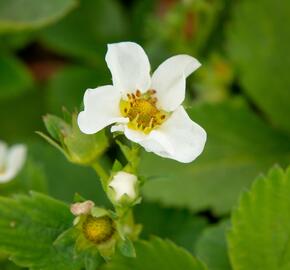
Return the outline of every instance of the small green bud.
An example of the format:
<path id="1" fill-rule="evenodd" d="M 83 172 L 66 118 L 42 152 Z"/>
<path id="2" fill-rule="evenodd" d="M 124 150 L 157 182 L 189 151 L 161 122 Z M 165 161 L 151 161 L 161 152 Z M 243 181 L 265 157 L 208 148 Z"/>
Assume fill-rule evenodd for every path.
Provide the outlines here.
<path id="1" fill-rule="evenodd" d="M 62 119 L 56 116 L 52 115 L 46 115 L 44 118 L 44 122 L 48 132 L 51 138 L 46 135 L 42 133 L 38 133 L 43 137 L 50 143 L 61 151 L 67 158 L 70 162 L 84 165 L 88 165 L 92 163 L 97 159 L 105 152 L 109 145 L 109 140 L 105 133 L 105 131 L 103 130 L 95 134 L 89 135 L 82 133 L 79 128 L 77 124 L 77 114 L 73 112 L 71 124 Z"/>
<path id="2" fill-rule="evenodd" d="M 117 241 L 119 238 L 119 234 L 117 230 L 117 225 L 116 221 L 112 216 L 108 210 L 94 206 L 90 200 L 85 202 L 76 204 L 73 204 L 71 209 L 73 214 L 79 214 L 74 221 L 74 225 L 78 232 L 78 236 L 76 244 L 76 250 L 80 252 L 90 249 L 94 249 L 98 250 L 99 254 L 105 259 L 109 258 L 114 254 Z"/>

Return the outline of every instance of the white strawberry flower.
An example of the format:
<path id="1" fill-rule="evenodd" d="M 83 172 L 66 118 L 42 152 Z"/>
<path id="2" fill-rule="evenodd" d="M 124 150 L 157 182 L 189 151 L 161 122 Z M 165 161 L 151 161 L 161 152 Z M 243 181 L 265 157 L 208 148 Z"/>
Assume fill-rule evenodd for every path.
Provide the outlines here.
<path id="1" fill-rule="evenodd" d="M 130 201 L 131 201 L 135 200 L 137 196 L 136 187 L 137 180 L 137 176 L 123 171 L 120 171 L 116 174 L 115 174 L 112 180 L 109 184 L 109 187 L 113 189 L 114 193 L 113 197 L 112 195 L 114 201 L 118 202 L 122 200 L 123 196 L 126 194 Z"/>
<path id="2" fill-rule="evenodd" d="M 84 110 L 78 115 L 78 124 L 82 132 L 88 134 L 96 133 L 108 125 L 115 124 L 111 129 L 112 132 L 119 131 L 123 132 L 127 138 L 141 145 L 149 152 L 153 152 L 158 155 L 186 163 L 193 161 L 203 150 L 206 140 L 206 133 L 204 129 L 190 119 L 182 105 L 185 97 L 186 77 L 200 67 L 200 63 L 194 58 L 188 55 L 177 55 L 168 59 L 160 65 L 151 77 L 150 72 L 150 64 L 147 56 L 142 47 L 132 42 L 122 42 L 114 44 L 109 44 L 106 56 L 106 61 L 112 75 L 113 85 L 107 85 L 85 91 L 84 99 Z"/>
<path id="3" fill-rule="evenodd" d="M 21 144 L 13 145 L 12 147 L 8 148 L 7 144 L 2 141 L 0 141 L 0 184 L 8 182 L 14 178 L 22 168 L 25 162 L 26 158 L 26 151 L 27 153 L 26 146 L 25 146 Z"/>

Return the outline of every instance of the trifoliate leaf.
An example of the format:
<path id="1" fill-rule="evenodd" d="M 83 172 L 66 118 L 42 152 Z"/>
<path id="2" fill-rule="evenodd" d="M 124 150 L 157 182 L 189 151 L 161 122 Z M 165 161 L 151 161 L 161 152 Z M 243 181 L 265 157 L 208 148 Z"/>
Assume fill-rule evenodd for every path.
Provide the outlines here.
<path id="1" fill-rule="evenodd" d="M 33 192 L 30 197 L 24 195 L 20 195 L 14 198 L 8 198 L 0 197 L 0 251 L 10 254 L 10 259 L 20 266 L 27 267 L 33 270 L 41 269 L 46 270 L 81 270 L 83 262 L 79 257 L 74 254 L 74 245 L 73 241 L 67 241 L 61 245 L 53 245 L 58 236 L 67 229 L 72 226 L 73 217 L 71 214 L 67 205 L 50 197 Z"/>
<path id="2" fill-rule="evenodd" d="M 69 11 L 77 4 L 77 0 L 56 0 L 44 1 L 44 2 L 36 0 L 0 0 L 0 31 L 9 31 L 22 30 L 41 27 L 51 23 L 62 17 Z"/>
<path id="3" fill-rule="evenodd" d="M 207 264 L 209 270 L 231 270 L 230 261 L 229 261 L 227 244 L 226 241 L 226 231 L 229 226 L 228 222 L 222 222 L 222 223 L 206 228 L 198 240 L 195 247 L 195 255 Z"/>
<path id="4" fill-rule="evenodd" d="M 244 0 L 240 1 L 235 1 L 233 18 L 229 28 L 228 37 L 229 38 L 228 47 L 232 60 L 236 64 L 237 70 L 240 75 L 242 85 L 249 96 L 255 103 L 272 121 L 276 125 L 290 132 L 290 123 L 289 119 L 290 111 L 290 96 L 289 92 L 290 78 L 289 74 L 290 66 L 289 50 L 290 24 L 290 18 L 289 14 L 290 6 L 290 2 L 287 0 L 274 1 L 270 0 Z"/>
<path id="5" fill-rule="evenodd" d="M 136 252 L 136 258 L 129 258 L 122 255 L 116 255 L 112 260 L 112 261 L 102 267 L 101 266 L 101 270 L 127 270 L 131 269 L 138 270 L 159 270 L 163 269 L 170 270 L 206 270 L 205 266 L 184 249 L 177 246 L 171 242 L 167 240 L 163 240 L 155 237 L 150 241 L 140 241 L 135 244 Z"/>
<path id="6" fill-rule="evenodd" d="M 242 103 L 238 102 L 229 102 L 217 105 L 201 105 L 188 110 L 189 116 L 207 131 L 208 137 L 204 151 L 198 159 L 189 164 L 181 164 L 172 160 L 160 158 L 152 154 L 144 154 L 141 164 L 143 175 L 155 176 L 160 178 L 145 183 L 143 191 L 147 199 L 154 201 L 159 201 L 168 206 L 186 207 L 192 210 L 200 210 L 210 208 L 215 212 L 219 214 L 228 212 L 236 201 L 241 191 L 250 185 L 253 180 L 257 175 L 276 163 L 283 165 L 290 161 L 290 138 L 286 135 L 275 130 L 268 126 Z"/>
<path id="7" fill-rule="evenodd" d="M 0 99 L 14 98 L 21 95 L 27 91 L 31 88 L 33 83 L 32 76 L 21 62 L 15 58 L 11 56 L 4 55 L 0 55 Z M 1 3 L 0 5 L 0 11 L 1 9 Z M 2 1 L 0 0 L 0 4 Z"/>
<path id="8" fill-rule="evenodd" d="M 240 200 L 238 208 L 233 212 L 232 219 L 232 227 L 228 235 L 229 249 L 233 269 L 238 270 L 260 269 L 267 270 L 290 270 L 290 240 L 289 242 L 290 229 L 290 167 L 285 171 L 276 166 L 265 176 L 258 179 L 253 185 L 250 191 L 243 194 Z"/>

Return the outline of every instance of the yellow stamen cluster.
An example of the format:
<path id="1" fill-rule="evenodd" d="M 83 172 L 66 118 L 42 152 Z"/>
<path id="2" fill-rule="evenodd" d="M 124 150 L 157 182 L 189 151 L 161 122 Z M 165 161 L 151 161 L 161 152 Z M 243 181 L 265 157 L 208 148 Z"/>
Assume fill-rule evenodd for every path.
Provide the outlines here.
<path id="1" fill-rule="evenodd" d="M 106 216 L 98 217 L 98 218 L 91 216 L 87 216 L 87 217 L 82 226 L 84 235 L 85 235 L 86 239 L 96 244 L 100 244 L 105 242 L 109 240 L 111 238 L 115 231 L 113 221 L 110 217 Z"/>
<path id="2" fill-rule="evenodd" d="M 128 127 L 133 129 L 143 131 L 146 135 L 153 129 L 161 125 L 166 119 L 167 113 L 157 108 L 156 103 L 157 105 L 157 99 L 158 98 L 154 97 L 156 91 L 152 89 L 141 95 L 141 91 L 137 89 L 135 93 L 127 94 L 127 100 L 121 100 L 120 105 L 120 109 L 123 116 L 129 118 L 130 122 L 128 123 Z"/>

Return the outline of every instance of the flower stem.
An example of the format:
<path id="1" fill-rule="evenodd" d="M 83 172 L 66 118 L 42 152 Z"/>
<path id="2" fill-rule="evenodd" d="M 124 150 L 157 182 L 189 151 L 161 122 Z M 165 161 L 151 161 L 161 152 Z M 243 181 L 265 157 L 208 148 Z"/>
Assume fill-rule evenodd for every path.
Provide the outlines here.
<path id="1" fill-rule="evenodd" d="M 107 184 L 109 177 L 108 173 L 106 171 L 98 161 L 92 164 L 92 166 L 100 178 L 102 186 L 105 192 L 107 191 Z"/>

